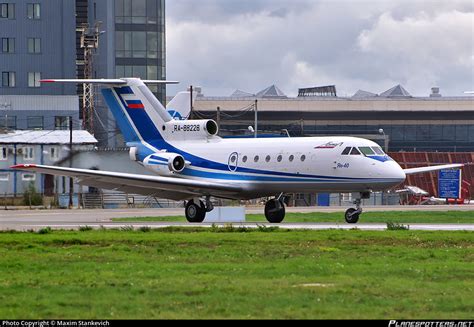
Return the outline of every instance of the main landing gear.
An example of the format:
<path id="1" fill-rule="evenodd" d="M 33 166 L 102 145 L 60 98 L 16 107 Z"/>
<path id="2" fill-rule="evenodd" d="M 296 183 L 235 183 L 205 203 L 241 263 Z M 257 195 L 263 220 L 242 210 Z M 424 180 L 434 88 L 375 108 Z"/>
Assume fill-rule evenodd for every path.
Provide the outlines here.
<path id="1" fill-rule="evenodd" d="M 200 200 L 196 200 L 200 202 L 198 203 L 197 203 L 193 200 L 191 200 L 186 203 L 185 212 L 186 219 L 191 223 L 201 223 L 205 220 L 206 213 L 212 211 L 214 208 L 212 203 L 211 202 L 209 197 L 207 197 L 205 203 Z"/>
<path id="2" fill-rule="evenodd" d="M 285 216 L 285 208 L 284 203 L 281 198 L 281 197 L 274 199 L 267 201 L 267 202 L 265 206 L 265 216 L 267 220 L 271 223 L 281 223 L 283 220 Z"/>
<path id="3" fill-rule="evenodd" d="M 358 222 L 360 214 L 362 213 L 361 200 L 364 199 L 369 199 L 371 193 L 369 192 L 361 192 L 360 194 L 360 198 L 356 199 L 353 203 L 355 204 L 356 208 L 349 208 L 345 213 L 345 219 L 348 224 L 355 224 Z"/>

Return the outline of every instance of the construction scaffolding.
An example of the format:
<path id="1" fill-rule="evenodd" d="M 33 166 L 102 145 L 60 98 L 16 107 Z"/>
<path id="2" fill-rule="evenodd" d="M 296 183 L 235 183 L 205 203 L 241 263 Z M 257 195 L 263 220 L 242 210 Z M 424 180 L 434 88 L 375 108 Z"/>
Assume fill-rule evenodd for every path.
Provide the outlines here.
<path id="1" fill-rule="evenodd" d="M 98 49 L 99 45 L 100 28 L 101 22 L 96 22 L 94 27 L 90 28 L 88 23 L 83 23 L 75 30 L 80 33 L 80 47 L 84 52 L 83 60 L 77 60 L 77 66 L 83 68 L 77 70 L 83 72 L 82 78 L 87 79 L 93 79 L 93 60 L 95 51 Z M 82 91 L 80 95 L 80 100 L 82 105 L 81 110 L 82 124 L 82 128 L 88 131 L 92 134 L 94 134 L 94 91 L 93 84 L 87 83 L 82 84 Z"/>

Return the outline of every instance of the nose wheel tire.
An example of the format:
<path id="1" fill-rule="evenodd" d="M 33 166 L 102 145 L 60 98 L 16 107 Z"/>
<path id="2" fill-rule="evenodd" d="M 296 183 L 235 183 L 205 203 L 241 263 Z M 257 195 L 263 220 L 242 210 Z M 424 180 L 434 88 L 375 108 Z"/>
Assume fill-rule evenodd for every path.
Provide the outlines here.
<path id="1" fill-rule="evenodd" d="M 267 220 L 271 223 L 281 223 L 283 220 L 285 216 L 285 207 L 283 201 L 275 199 L 272 199 L 267 202 L 265 206 L 265 216 Z"/>
<path id="2" fill-rule="evenodd" d="M 345 219 L 348 224 L 355 224 L 357 223 L 359 219 L 360 213 L 357 209 L 353 208 L 349 208 L 345 213 Z"/>
<path id="3" fill-rule="evenodd" d="M 185 211 L 186 219 L 191 223 L 201 223 L 204 221 L 206 213 L 206 209 L 202 201 L 200 201 L 199 205 L 195 203 L 191 199 L 186 205 Z"/>

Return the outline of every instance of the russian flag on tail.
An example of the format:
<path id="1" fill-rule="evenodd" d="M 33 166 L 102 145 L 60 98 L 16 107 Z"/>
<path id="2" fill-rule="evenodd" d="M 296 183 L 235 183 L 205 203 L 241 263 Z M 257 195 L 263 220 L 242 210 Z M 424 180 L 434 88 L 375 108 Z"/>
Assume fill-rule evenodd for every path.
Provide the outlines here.
<path id="1" fill-rule="evenodd" d="M 144 109 L 144 107 L 143 103 L 139 100 L 126 100 L 127 106 L 130 109 Z"/>

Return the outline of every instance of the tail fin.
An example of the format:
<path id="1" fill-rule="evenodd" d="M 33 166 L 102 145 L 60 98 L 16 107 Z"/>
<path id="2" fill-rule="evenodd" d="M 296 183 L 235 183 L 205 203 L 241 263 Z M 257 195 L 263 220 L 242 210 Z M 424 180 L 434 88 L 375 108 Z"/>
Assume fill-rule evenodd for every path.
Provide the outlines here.
<path id="1" fill-rule="evenodd" d="M 164 139 L 160 131 L 164 123 L 171 121 L 172 118 L 160 102 L 156 98 L 145 84 L 145 82 L 154 83 L 175 83 L 177 82 L 159 81 L 143 81 L 137 78 L 125 78 L 121 79 L 79 80 L 44 80 L 41 82 L 88 83 L 92 83 L 105 85 L 102 93 L 127 143 L 132 142 L 151 141 Z"/>
<path id="2" fill-rule="evenodd" d="M 166 108 L 171 117 L 176 120 L 188 120 L 191 110 L 191 91 L 184 91 L 178 93 L 168 104 Z M 192 100 L 193 104 L 197 96 L 197 92 L 193 92 Z"/>

